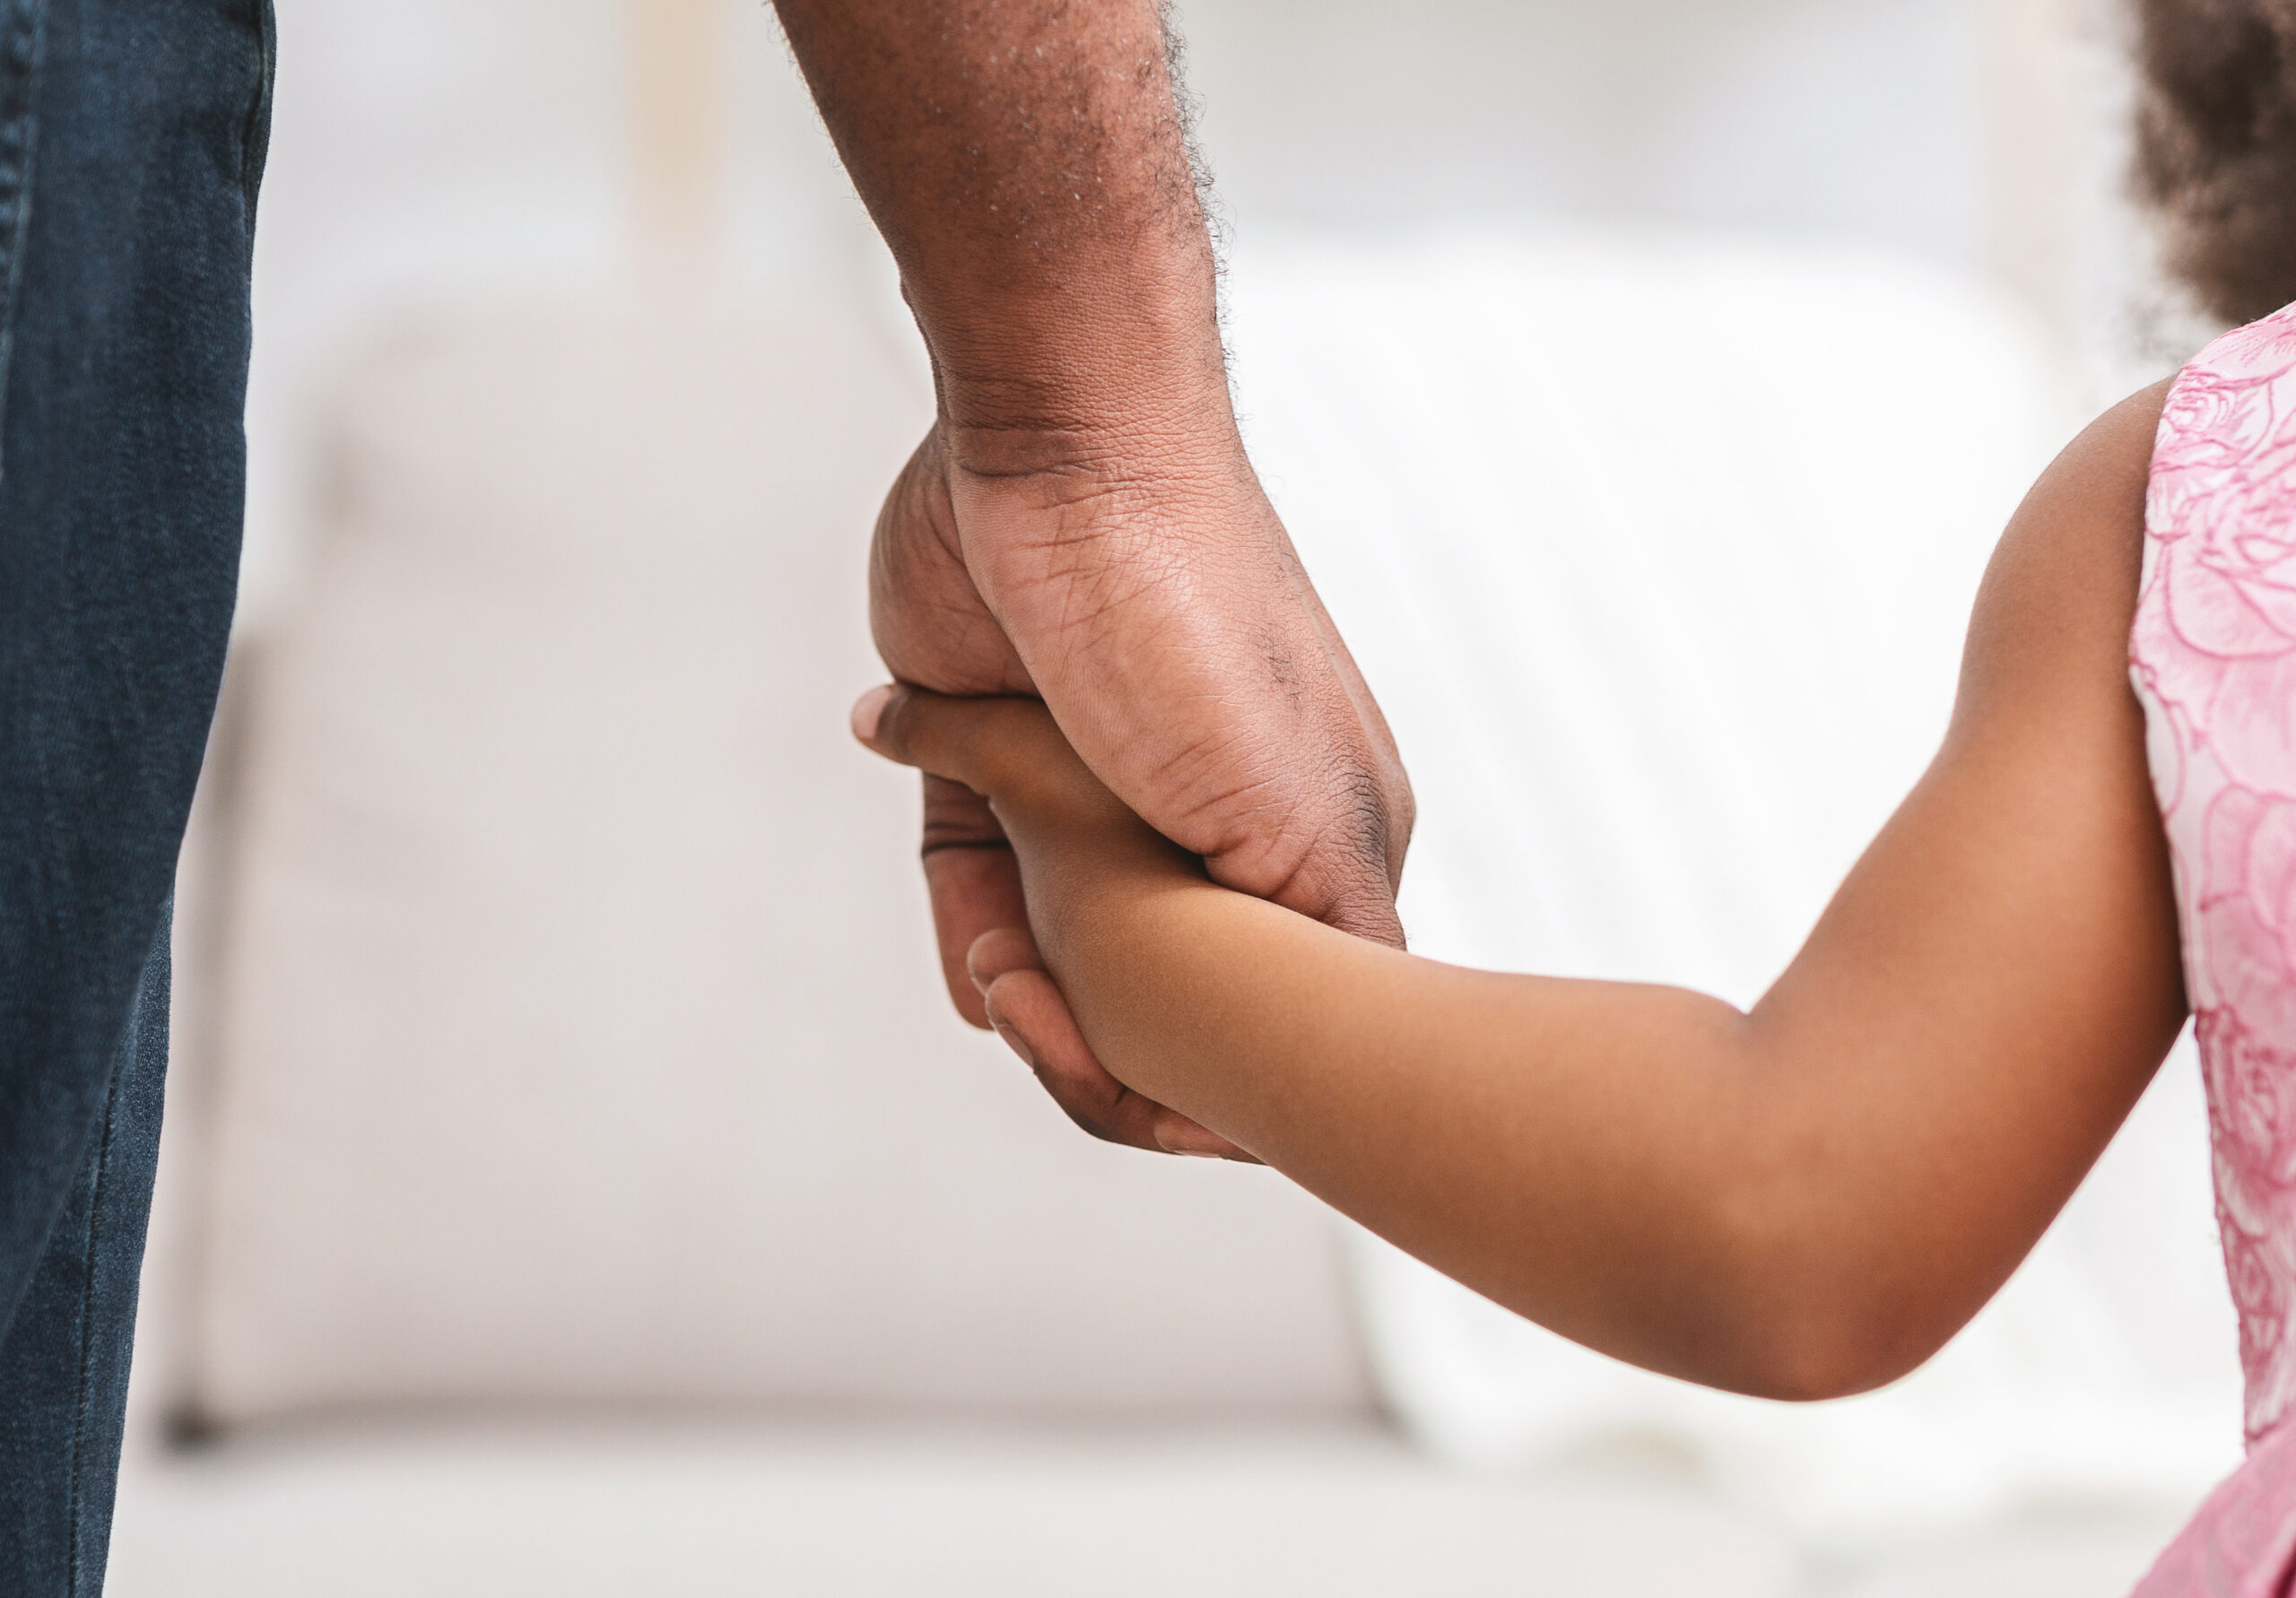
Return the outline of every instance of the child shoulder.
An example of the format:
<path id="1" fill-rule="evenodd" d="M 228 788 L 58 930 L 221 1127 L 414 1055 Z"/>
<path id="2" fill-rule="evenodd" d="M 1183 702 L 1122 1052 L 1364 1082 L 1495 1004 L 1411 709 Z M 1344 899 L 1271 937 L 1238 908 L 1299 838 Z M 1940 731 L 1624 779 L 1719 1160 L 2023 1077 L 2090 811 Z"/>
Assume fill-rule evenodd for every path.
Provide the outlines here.
<path id="1" fill-rule="evenodd" d="M 2133 564 L 2143 534 L 2145 496 L 2161 419 L 2175 379 L 2169 378 L 2130 395 L 2090 422 L 2060 453 L 2039 479 L 2012 525 L 2039 524 L 2062 537 L 2093 547 L 2100 541 L 2116 550 Z"/>
<path id="2" fill-rule="evenodd" d="M 1999 668 L 1984 675 L 2001 682 L 2022 682 L 2068 664 L 2100 680 L 2124 681 L 2127 633 L 2135 611 L 2144 540 L 2146 497 L 2155 441 L 2172 380 L 2152 385 L 2113 405 L 2082 430 L 2045 470 L 2012 518 L 1994 557 L 1972 620 L 1970 661 Z"/>
<path id="3" fill-rule="evenodd" d="M 2066 466 L 2077 467 L 2076 475 L 2099 487 L 2108 483 L 2124 491 L 2131 482 L 2141 486 L 2149 475 L 2161 419 L 2176 378 L 2164 378 L 2134 393 L 2102 413 L 2079 434 L 2041 481 L 2046 484 Z"/>

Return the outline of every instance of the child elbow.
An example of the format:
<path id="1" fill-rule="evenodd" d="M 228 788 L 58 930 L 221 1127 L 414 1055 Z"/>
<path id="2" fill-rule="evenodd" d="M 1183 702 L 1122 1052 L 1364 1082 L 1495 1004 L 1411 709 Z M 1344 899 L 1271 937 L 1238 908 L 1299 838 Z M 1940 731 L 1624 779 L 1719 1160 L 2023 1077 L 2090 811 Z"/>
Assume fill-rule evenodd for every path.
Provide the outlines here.
<path id="1" fill-rule="evenodd" d="M 1740 1354 L 1744 1380 L 1730 1384 L 1752 1395 L 1787 1402 L 1814 1403 L 1849 1397 L 1882 1387 L 1909 1375 L 1944 1345 L 1976 1307 L 1952 1270 L 1909 1270 L 1903 1239 L 1887 1228 L 1844 1222 L 1829 1190 L 1813 1195 L 1798 1169 L 1752 1189 L 1729 1211 L 1713 1257 L 1725 1263 L 1717 1299 L 1726 1306 L 1726 1345 Z"/>
<path id="2" fill-rule="evenodd" d="M 1746 1388 L 1753 1395 L 1787 1403 L 1816 1403 L 1848 1397 L 1877 1389 L 1911 1372 L 1927 1355 L 1924 1352 L 1909 1355 L 1893 1340 L 1875 1333 L 1851 1316 L 1806 1321 L 1774 1333 Z"/>
<path id="3" fill-rule="evenodd" d="M 1791 1403 L 1815 1403 L 1848 1397 L 1878 1389 L 1911 1373 L 1944 1344 L 1954 1328 L 1928 1324 L 1928 1317 L 1908 1313 L 1904 1305 L 1842 1284 L 1832 1289 L 1774 1297 L 1762 1313 L 1750 1316 L 1744 1345 L 1758 1350 L 1745 1390 L 1759 1396 Z"/>

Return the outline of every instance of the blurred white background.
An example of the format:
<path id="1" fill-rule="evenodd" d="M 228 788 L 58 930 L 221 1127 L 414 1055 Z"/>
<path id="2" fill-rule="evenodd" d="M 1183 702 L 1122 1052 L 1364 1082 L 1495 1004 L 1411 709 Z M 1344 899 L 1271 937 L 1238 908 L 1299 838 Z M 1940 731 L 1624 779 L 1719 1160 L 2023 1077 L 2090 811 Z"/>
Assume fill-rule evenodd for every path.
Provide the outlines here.
<path id="1" fill-rule="evenodd" d="M 1595 8 L 1552 0 L 1431 0 L 1406 9 L 1355 0 L 1199 0 L 1178 10 L 1205 150 L 1235 238 L 1305 229 L 1360 239 L 1446 224 L 1583 219 L 1635 226 L 1690 225 L 1865 244 L 1991 279 L 2091 341 L 2121 332 L 2098 286 L 2132 270 L 2113 211 L 2119 181 L 2117 17 L 2108 0 L 1625 0 Z M 627 122 L 631 0 L 432 0 L 382 10 L 329 0 L 283 0 L 277 118 L 257 252 L 258 361 L 251 404 L 256 473 L 246 596 L 257 615 L 279 588 L 308 517 L 299 429 L 330 369 L 385 310 L 479 290 L 604 280 L 628 264 L 635 182 Z M 723 0 L 718 65 L 694 91 L 723 101 L 726 164 L 719 187 L 732 271 L 748 291 L 787 304 L 880 266 L 876 244 L 763 6 Z"/>
<path id="2" fill-rule="evenodd" d="M 122 1493 L 119 1593 L 1470 1593 L 2051 1595 L 2118 1592 L 2239 1446 L 2230 1317 L 2214 1267 L 2198 1094 L 2182 1055 L 2033 1266 L 1935 1369 L 1879 1399 L 1800 1412 L 1705 1402 L 1545 1339 L 1359 1238 L 1265 1174 L 1147 1160 L 1087 1144 L 936 997 L 902 782 L 843 744 L 842 707 L 873 676 L 859 589 L 868 517 L 929 404 L 891 274 L 764 9 L 732 0 L 281 0 L 279 101 L 259 238 L 242 641 L 186 872 L 177 1073 L 136 1403 L 147 1441 Z M 1397 727 L 1424 803 L 1405 916 L 1427 952 L 1489 965 L 1665 977 L 1750 999 L 1935 742 L 1970 589 L 2019 488 L 2097 403 L 2172 367 L 2177 333 L 2119 191 L 2126 83 L 2108 0 L 1190 1 L 1177 13 L 1230 240 L 1239 407 L 1269 486 Z M 1652 421 L 1680 403 L 1719 420 L 1690 439 Z"/>

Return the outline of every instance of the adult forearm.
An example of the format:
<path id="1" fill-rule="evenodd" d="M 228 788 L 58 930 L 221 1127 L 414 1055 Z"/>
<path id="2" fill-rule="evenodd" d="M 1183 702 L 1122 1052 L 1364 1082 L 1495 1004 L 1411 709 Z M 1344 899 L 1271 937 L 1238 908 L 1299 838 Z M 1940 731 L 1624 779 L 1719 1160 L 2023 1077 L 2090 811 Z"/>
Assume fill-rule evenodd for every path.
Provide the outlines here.
<path id="1" fill-rule="evenodd" d="M 900 267 L 904 290 L 933 354 L 944 413 L 957 427 L 1085 433 L 1199 430 L 1207 400 L 1224 419 L 1226 391 L 1217 327 L 1213 259 L 1154 0 L 776 0 L 785 30 L 844 161 Z"/>

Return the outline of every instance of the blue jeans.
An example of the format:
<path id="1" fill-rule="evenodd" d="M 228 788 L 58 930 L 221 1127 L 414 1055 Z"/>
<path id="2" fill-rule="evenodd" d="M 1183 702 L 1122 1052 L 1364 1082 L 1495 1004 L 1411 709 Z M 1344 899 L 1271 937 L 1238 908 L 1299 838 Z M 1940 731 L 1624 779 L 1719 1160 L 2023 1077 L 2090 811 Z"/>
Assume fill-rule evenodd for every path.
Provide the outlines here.
<path id="1" fill-rule="evenodd" d="M 243 404 L 249 346 L 248 275 L 255 202 L 268 130 L 273 31 L 268 0 L 0 0 L 0 1592 L 11 1598 L 89 1598 L 102 1584 L 166 1059 L 168 913 L 176 860 L 213 710 L 235 594 L 244 487 Z"/>

